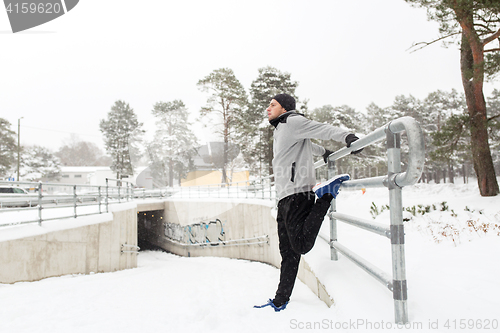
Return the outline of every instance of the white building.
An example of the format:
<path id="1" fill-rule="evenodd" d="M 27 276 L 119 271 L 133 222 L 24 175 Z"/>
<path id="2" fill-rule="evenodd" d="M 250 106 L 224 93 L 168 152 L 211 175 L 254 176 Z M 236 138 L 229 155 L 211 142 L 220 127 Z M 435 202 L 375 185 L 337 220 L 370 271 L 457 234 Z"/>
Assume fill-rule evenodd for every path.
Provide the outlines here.
<path id="1" fill-rule="evenodd" d="M 61 169 L 61 178 L 57 181 L 50 181 L 55 183 L 85 185 L 106 186 L 106 178 L 111 179 L 116 179 L 116 173 L 112 171 L 109 167 L 95 166 L 63 166 Z M 149 167 L 136 167 L 134 176 L 123 178 L 124 181 L 132 182 L 136 187 L 153 188 L 153 181 L 149 171 Z M 110 181 L 110 185 L 115 185 L 115 181 Z"/>

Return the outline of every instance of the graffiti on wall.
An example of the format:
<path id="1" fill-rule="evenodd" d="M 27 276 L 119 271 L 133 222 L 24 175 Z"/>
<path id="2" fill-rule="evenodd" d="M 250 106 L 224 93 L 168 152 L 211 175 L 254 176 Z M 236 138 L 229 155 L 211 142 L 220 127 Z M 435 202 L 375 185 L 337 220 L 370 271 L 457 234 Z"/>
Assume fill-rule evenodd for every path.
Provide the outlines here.
<path id="1" fill-rule="evenodd" d="M 173 223 L 165 223 L 165 236 L 169 238 L 184 244 L 204 244 L 217 245 L 221 242 L 225 241 L 225 232 L 222 223 L 219 219 L 207 223 L 203 222 L 183 226 Z"/>

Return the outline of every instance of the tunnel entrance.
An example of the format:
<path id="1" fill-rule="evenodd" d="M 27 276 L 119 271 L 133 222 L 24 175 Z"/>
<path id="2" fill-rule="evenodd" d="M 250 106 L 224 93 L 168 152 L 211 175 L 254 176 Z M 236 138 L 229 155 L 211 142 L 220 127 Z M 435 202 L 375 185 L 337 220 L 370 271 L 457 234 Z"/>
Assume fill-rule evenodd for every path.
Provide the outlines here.
<path id="1" fill-rule="evenodd" d="M 140 250 L 165 250 L 157 246 L 152 243 L 152 239 L 153 240 L 163 235 L 156 235 L 157 231 L 163 229 L 157 226 L 164 223 L 164 210 L 155 210 L 151 211 L 137 211 L 137 223 L 138 245 L 140 248 Z"/>

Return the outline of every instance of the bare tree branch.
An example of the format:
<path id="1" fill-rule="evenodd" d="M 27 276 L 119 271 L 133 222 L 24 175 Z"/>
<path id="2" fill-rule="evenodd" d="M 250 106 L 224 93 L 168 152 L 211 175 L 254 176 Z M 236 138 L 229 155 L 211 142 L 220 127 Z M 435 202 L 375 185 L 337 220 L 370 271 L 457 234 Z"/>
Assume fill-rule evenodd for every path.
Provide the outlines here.
<path id="1" fill-rule="evenodd" d="M 493 116 L 489 118 L 487 118 L 487 120 L 488 122 L 496 118 L 500 117 L 500 114 Z"/>
<path id="2" fill-rule="evenodd" d="M 492 29 L 486 25 L 478 23 L 474 23 L 474 27 L 480 27 L 484 29 L 484 32 L 481 34 L 494 33 L 494 30 L 490 30 Z"/>
<path id="3" fill-rule="evenodd" d="M 500 28 L 497 32 L 488 37 L 483 40 L 483 46 L 494 40 L 495 40 L 495 39 L 500 37 Z"/>
<path id="4" fill-rule="evenodd" d="M 490 49 L 482 51 L 485 52 L 483 53 L 490 52 L 500 51 L 500 48 L 493 48 L 495 49 Z"/>
<path id="5" fill-rule="evenodd" d="M 412 53 L 422 49 L 430 45 L 447 38 L 452 36 L 460 34 L 460 32 L 456 32 L 445 36 L 443 36 L 430 42 L 424 42 L 414 43 L 411 47 L 407 49 L 407 51 L 417 46 L 422 45 L 422 46 L 410 52 Z"/>

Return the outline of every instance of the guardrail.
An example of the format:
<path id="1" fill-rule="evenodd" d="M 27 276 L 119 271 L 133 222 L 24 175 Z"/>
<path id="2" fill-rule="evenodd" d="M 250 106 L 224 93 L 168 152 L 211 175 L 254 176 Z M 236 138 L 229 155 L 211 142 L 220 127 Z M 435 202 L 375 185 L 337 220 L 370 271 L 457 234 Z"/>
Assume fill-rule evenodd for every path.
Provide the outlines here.
<path id="1" fill-rule="evenodd" d="M 326 242 L 330 244 L 332 260 L 338 260 L 338 252 L 343 254 L 388 288 L 393 293 L 395 317 L 396 323 L 406 324 L 408 320 L 407 297 L 407 287 L 404 244 L 404 231 L 402 211 L 402 187 L 415 184 L 419 179 L 423 170 L 425 155 L 423 135 L 420 126 L 412 117 L 404 117 L 392 121 L 367 135 L 354 142 L 350 148 L 343 148 L 329 156 L 329 178 L 334 176 L 334 161 L 348 155 L 352 152 L 386 138 L 388 174 L 384 176 L 352 180 L 343 183 L 342 187 L 349 188 L 387 187 L 389 191 L 390 225 L 376 223 L 336 212 L 336 200 L 333 200 L 329 214 L 330 220 L 330 240 L 323 238 Z M 392 278 L 387 274 L 338 242 L 337 237 L 337 221 L 344 222 L 390 239 L 392 246 Z M 409 149 L 407 168 L 403 173 L 401 169 L 401 132 L 406 132 Z M 324 160 L 316 162 L 316 168 L 325 165 Z"/>
<path id="2" fill-rule="evenodd" d="M 99 214 L 109 211 L 109 204 L 137 199 L 160 198 L 172 195 L 173 191 L 166 189 L 150 190 L 134 188 L 132 183 L 121 180 L 118 186 L 112 186 L 109 181 L 118 181 L 114 179 L 106 179 L 107 186 L 63 184 L 56 183 L 0 181 L 0 186 L 4 187 L 27 189 L 29 193 L 4 193 L 0 194 L 0 227 L 5 226 L 34 223 L 38 222 L 39 226 L 44 221 Z M 58 213 L 48 213 L 57 209 Z"/>
<path id="3" fill-rule="evenodd" d="M 377 223 L 336 212 L 336 200 L 332 201 L 331 208 L 328 214 L 330 218 L 330 240 L 323 238 L 331 247 L 331 260 L 338 260 L 338 252 L 343 254 L 388 288 L 393 294 L 394 303 L 395 321 L 404 324 L 408 323 L 407 294 L 407 287 L 404 246 L 404 229 L 402 217 L 402 188 L 416 183 L 420 178 L 423 170 L 425 155 L 423 135 L 420 126 L 412 117 L 403 117 L 392 121 L 354 142 L 350 148 L 342 148 L 329 156 L 328 171 L 328 178 L 332 178 L 335 174 L 335 161 L 348 155 L 355 151 L 382 140 L 386 139 L 388 174 L 383 176 L 358 179 L 343 182 L 342 187 L 347 189 L 362 188 L 387 187 L 389 191 L 390 224 Z M 390 239 L 392 246 L 392 277 L 338 242 L 337 237 L 337 221 L 347 223 Z M 180 195 L 194 198 L 203 196 L 199 193 L 206 193 L 208 197 L 221 196 L 227 188 L 227 197 L 238 197 L 238 186 L 229 186 L 222 184 L 215 184 L 210 187 L 200 187 L 195 191 L 188 188 L 181 189 Z M 263 199 L 275 199 L 273 187 L 272 175 L 258 181 L 256 188 L 260 191 Z M 406 132 L 409 149 L 406 170 L 402 173 L 401 166 L 401 132 Z M 322 158 L 314 164 L 317 169 L 326 164 Z M 266 188 L 270 191 L 267 197 Z M 211 188 L 213 192 L 210 196 Z"/>
<path id="4" fill-rule="evenodd" d="M 338 252 L 342 253 L 384 285 L 393 293 L 395 316 L 395 322 L 404 324 L 408 322 L 407 295 L 407 288 L 404 245 L 404 230 L 402 218 L 402 188 L 416 183 L 422 174 L 425 156 L 423 134 L 417 122 L 412 117 L 403 117 L 392 121 L 354 142 L 350 148 L 342 148 L 329 156 L 328 171 L 328 178 L 335 176 L 334 161 L 346 156 L 355 151 L 386 138 L 388 174 L 383 176 L 351 180 L 343 183 L 341 187 L 348 188 L 387 187 L 389 191 L 390 225 L 376 223 L 336 212 L 336 200 L 332 201 L 330 213 L 330 240 L 320 237 L 330 244 L 332 260 L 338 260 Z M 52 218 L 42 218 L 42 211 L 52 205 L 73 208 L 73 215 L 59 218 L 75 217 L 89 214 L 77 214 L 77 208 L 86 205 L 98 205 L 99 211 L 92 214 L 102 213 L 101 206 L 105 205 L 107 213 L 109 203 L 139 198 L 164 197 L 174 195 L 178 197 L 201 198 L 227 197 L 234 198 L 251 198 L 275 200 L 273 175 L 259 179 L 233 183 L 171 188 L 155 190 L 136 190 L 130 183 L 125 187 L 119 186 L 101 186 L 52 184 L 17 182 L 0 182 L 11 185 L 36 184 L 37 198 L 29 202 L 27 209 L 38 209 L 38 219 L 13 223 L 3 224 L 0 218 L 0 226 L 36 222 L 41 223 Z M 344 222 L 389 238 L 392 245 L 392 279 L 385 273 L 338 242 L 337 237 L 337 221 Z M 401 132 L 407 134 L 409 150 L 406 171 L 401 170 Z M 72 187 L 72 192 L 66 195 L 54 194 L 43 194 L 43 189 L 50 186 L 61 187 Z M 0 209 L 0 215 L 6 212 L 20 210 L 13 208 Z M 321 159 L 314 164 L 316 168 L 324 166 L 325 162 Z M 82 189 L 93 188 L 96 192 L 90 194 Z M 4 201 L 0 196 L 0 206 Z"/>

